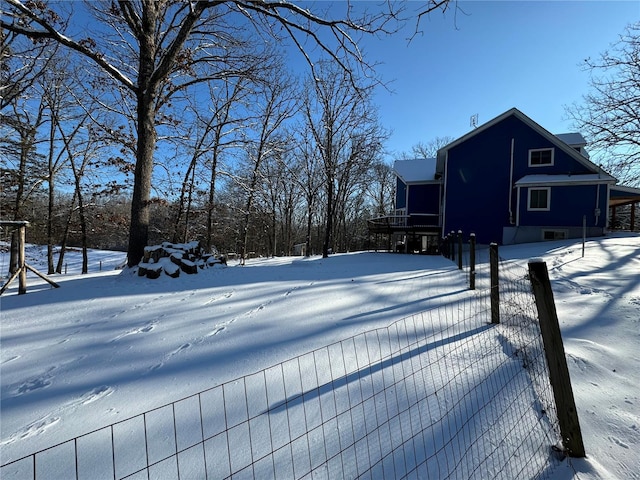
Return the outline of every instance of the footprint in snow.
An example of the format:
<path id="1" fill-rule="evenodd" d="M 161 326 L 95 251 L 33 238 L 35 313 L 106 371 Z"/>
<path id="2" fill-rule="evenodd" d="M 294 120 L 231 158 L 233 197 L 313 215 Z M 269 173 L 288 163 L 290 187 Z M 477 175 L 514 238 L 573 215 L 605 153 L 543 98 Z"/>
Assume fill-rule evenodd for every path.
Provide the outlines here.
<path id="1" fill-rule="evenodd" d="M 100 399 L 110 395 L 114 392 L 113 388 L 103 385 L 104 386 L 97 387 L 86 393 L 80 398 L 80 405 L 86 405 L 92 403 Z"/>
<path id="2" fill-rule="evenodd" d="M 631 448 L 627 444 L 615 437 L 611 436 L 609 436 L 608 439 L 613 443 L 623 448 L 627 449 Z"/>
<path id="3" fill-rule="evenodd" d="M 204 303 L 204 305 L 208 305 L 222 299 L 226 299 L 230 298 L 233 294 L 234 293 L 233 291 L 229 291 L 222 295 L 218 296 L 211 297 L 209 300 Z"/>
<path id="4" fill-rule="evenodd" d="M 8 439 L 0 441 L 0 446 L 10 444 L 18 440 L 21 440 L 41 434 L 56 424 L 61 420 L 60 417 L 52 417 L 46 416 L 28 425 L 18 432 L 11 435 Z"/>
<path id="5" fill-rule="evenodd" d="M 220 326 L 218 327 L 217 327 L 209 333 L 208 332 L 207 337 L 215 336 L 225 330 L 227 328 L 224 326 Z"/>
<path id="6" fill-rule="evenodd" d="M 17 396 L 33 392 L 42 389 L 49 387 L 52 384 L 50 371 L 54 371 L 55 367 L 50 367 L 45 373 L 32 378 L 23 383 L 16 389 L 15 394 Z"/>
<path id="7" fill-rule="evenodd" d="M 170 357 L 175 355 L 191 347 L 191 345 L 190 343 L 186 343 L 182 345 L 177 349 L 170 353 Z"/>
<path id="8" fill-rule="evenodd" d="M 162 361 L 149 367 L 148 371 L 154 371 L 159 369 L 163 367 L 166 362 L 179 353 L 188 349 L 191 347 L 191 343 L 186 343 L 169 353 L 163 357 Z"/>
<path id="9" fill-rule="evenodd" d="M 156 326 L 158 322 L 150 322 L 142 326 L 135 328 L 119 335 L 112 339 L 110 343 L 117 341 L 127 336 L 142 333 L 147 333 L 153 330 Z"/>
<path id="10" fill-rule="evenodd" d="M 288 296 L 300 287 L 297 286 L 285 292 L 284 296 L 286 297 Z"/>
<path id="11" fill-rule="evenodd" d="M 15 355 L 10 357 L 5 360 L 3 360 L 0 364 L 2 364 L 3 365 L 16 360 L 20 358 L 20 355 Z"/>

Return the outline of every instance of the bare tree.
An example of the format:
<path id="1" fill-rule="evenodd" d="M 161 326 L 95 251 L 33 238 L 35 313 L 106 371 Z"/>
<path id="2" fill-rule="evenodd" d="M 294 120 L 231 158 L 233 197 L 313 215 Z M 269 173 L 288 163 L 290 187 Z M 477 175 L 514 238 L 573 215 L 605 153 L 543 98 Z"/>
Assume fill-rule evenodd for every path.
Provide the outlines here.
<path id="1" fill-rule="evenodd" d="M 35 42 L 15 32 L 2 29 L 0 33 L 0 111 L 12 104 L 17 98 L 25 95 L 43 73 L 50 69 L 51 63 L 55 57 L 55 53 L 59 45 L 53 41 L 41 41 Z"/>
<path id="2" fill-rule="evenodd" d="M 325 258 L 333 248 L 336 220 L 342 217 L 348 198 L 353 192 L 353 187 L 362 180 L 364 173 L 379 151 L 386 134 L 379 127 L 370 99 L 371 87 L 358 86 L 354 88 L 353 79 L 332 64 L 324 62 L 318 65 L 315 79 L 310 83 L 313 87 L 307 89 L 307 96 L 304 103 L 304 114 L 307 127 L 321 161 L 324 184 L 325 211 L 324 228 L 323 254 Z"/>
<path id="3" fill-rule="evenodd" d="M 2 169 L 2 194 L 3 214 L 11 216 L 13 220 L 24 220 L 26 204 L 48 178 L 46 163 L 42 161 L 42 154 L 38 152 L 39 137 L 38 132 L 44 123 L 46 105 L 43 99 L 30 106 L 16 96 L 10 105 L 0 117 L 0 150 L 6 160 Z M 14 231 L 12 235 L 10 261 L 9 269 L 11 274 L 16 270 L 18 263 L 18 232 Z"/>
<path id="4" fill-rule="evenodd" d="M 365 185 L 365 192 L 371 202 L 374 216 L 383 216 L 389 214 L 394 204 L 394 196 L 396 185 L 396 178 L 392 168 L 387 164 L 381 161 L 376 161 L 370 166 L 368 179 Z"/>
<path id="5" fill-rule="evenodd" d="M 398 159 L 413 159 L 420 158 L 424 159 L 431 158 L 435 158 L 439 149 L 454 141 L 456 138 L 449 136 L 438 136 L 426 142 L 420 141 L 412 146 L 410 152 L 400 152 L 397 156 Z"/>
<path id="6" fill-rule="evenodd" d="M 128 253 L 128 266 L 134 266 L 141 258 L 149 237 L 149 215 L 154 153 L 156 149 L 158 116 L 160 109 L 168 104 L 174 94 L 212 76 L 211 68 L 215 70 L 214 76 L 242 74 L 239 62 L 244 58 L 237 50 L 233 56 L 223 55 L 243 31 L 235 27 L 239 22 L 275 39 L 289 38 L 315 68 L 305 48 L 305 40 L 309 40 L 335 62 L 350 76 L 355 68 L 368 68 L 357 46 L 358 35 L 394 31 L 399 17 L 397 11 L 386 9 L 360 13 L 357 18 L 349 3 L 345 18 L 335 19 L 292 2 L 279 0 L 204 0 L 185 2 L 169 0 L 95 1 L 75 10 L 66 2 L 51 3 L 37 2 L 24 3 L 19 0 L 5 0 L 0 26 L 7 31 L 37 39 L 50 39 L 85 57 L 110 79 L 115 89 L 121 89 L 129 94 L 136 114 L 137 141 Z M 88 10 L 102 26 L 94 30 L 95 37 L 75 38 L 67 32 L 65 19 L 71 25 L 75 16 L 85 16 Z M 419 12 L 421 16 L 436 8 L 445 9 L 449 1 L 430 0 Z M 329 41 L 319 34 L 320 29 L 329 34 Z"/>
<path id="7" fill-rule="evenodd" d="M 617 42 L 613 44 L 596 59 L 585 59 L 583 68 L 590 73 L 590 92 L 583 97 L 583 102 L 567 106 L 567 112 L 578 130 L 586 134 L 591 147 L 601 161 L 603 167 L 623 181 L 631 185 L 640 185 L 640 21 L 627 26 Z"/>
<path id="8" fill-rule="evenodd" d="M 270 68 L 271 75 L 266 77 L 261 90 L 255 97 L 256 118 L 259 119 L 258 124 L 255 129 L 256 137 L 247 144 L 246 158 L 249 169 L 244 185 L 246 196 L 246 202 L 243 212 L 241 244 L 241 261 L 244 265 L 247 252 L 248 232 L 249 222 L 259 180 L 261 180 L 261 165 L 266 158 L 276 155 L 281 151 L 287 148 L 284 135 L 282 135 L 284 123 L 294 115 L 297 109 L 296 94 L 293 78 L 287 76 L 281 63 L 276 63 Z"/>

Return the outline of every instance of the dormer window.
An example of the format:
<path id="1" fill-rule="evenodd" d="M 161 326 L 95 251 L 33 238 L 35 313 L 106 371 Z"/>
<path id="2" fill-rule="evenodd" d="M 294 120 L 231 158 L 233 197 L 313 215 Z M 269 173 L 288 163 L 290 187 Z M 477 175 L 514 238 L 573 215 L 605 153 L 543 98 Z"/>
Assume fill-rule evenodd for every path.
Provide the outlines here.
<path id="1" fill-rule="evenodd" d="M 529 167 L 544 166 L 552 166 L 554 163 L 554 148 L 546 148 L 544 149 L 535 149 L 529 150 Z"/>

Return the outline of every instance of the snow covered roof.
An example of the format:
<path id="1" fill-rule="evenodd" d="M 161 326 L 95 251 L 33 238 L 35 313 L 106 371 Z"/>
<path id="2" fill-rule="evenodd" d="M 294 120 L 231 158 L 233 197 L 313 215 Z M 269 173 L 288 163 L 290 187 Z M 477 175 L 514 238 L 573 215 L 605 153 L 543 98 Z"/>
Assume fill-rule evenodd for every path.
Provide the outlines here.
<path id="1" fill-rule="evenodd" d="M 557 138 L 571 146 L 575 147 L 586 146 L 587 143 L 584 137 L 579 133 L 566 133 L 562 134 L 557 134 L 555 135 Z"/>
<path id="2" fill-rule="evenodd" d="M 602 173 L 603 174 L 588 174 L 570 175 L 566 174 L 558 175 L 541 174 L 533 175 L 527 175 L 515 182 L 515 186 L 545 186 L 552 185 L 556 186 L 561 185 L 589 184 L 608 183 L 615 183 L 616 179 L 610 175 Z"/>
<path id="3" fill-rule="evenodd" d="M 436 162 L 435 158 L 399 160 L 394 162 L 394 170 L 398 177 L 406 184 L 431 182 L 435 181 Z"/>

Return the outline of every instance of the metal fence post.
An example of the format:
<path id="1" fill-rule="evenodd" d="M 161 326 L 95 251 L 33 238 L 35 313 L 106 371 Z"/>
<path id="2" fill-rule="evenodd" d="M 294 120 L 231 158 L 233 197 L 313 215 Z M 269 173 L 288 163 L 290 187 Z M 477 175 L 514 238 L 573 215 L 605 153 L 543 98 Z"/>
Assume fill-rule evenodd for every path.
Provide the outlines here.
<path id="1" fill-rule="evenodd" d="M 546 263 L 539 259 L 531 259 L 528 264 L 530 280 L 535 298 L 545 353 L 549 369 L 550 381 L 553 391 L 563 445 L 570 457 L 585 457 L 585 451 L 567 364 L 555 305 Z"/>
<path id="2" fill-rule="evenodd" d="M 475 233 L 471 233 L 469 238 L 470 252 L 470 269 L 469 274 L 470 290 L 475 290 L 475 274 L 476 276 L 475 267 L 475 260 L 476 262 L 475 256 L 476 242 Z"/>
<path id="3" fill-rule="evenodd" d="M 490 288 L 491 310 L 491 323 L 496 324 L 500 323 L 499 291 L 498 258 L 498 243 L 490 243 Z"/>

